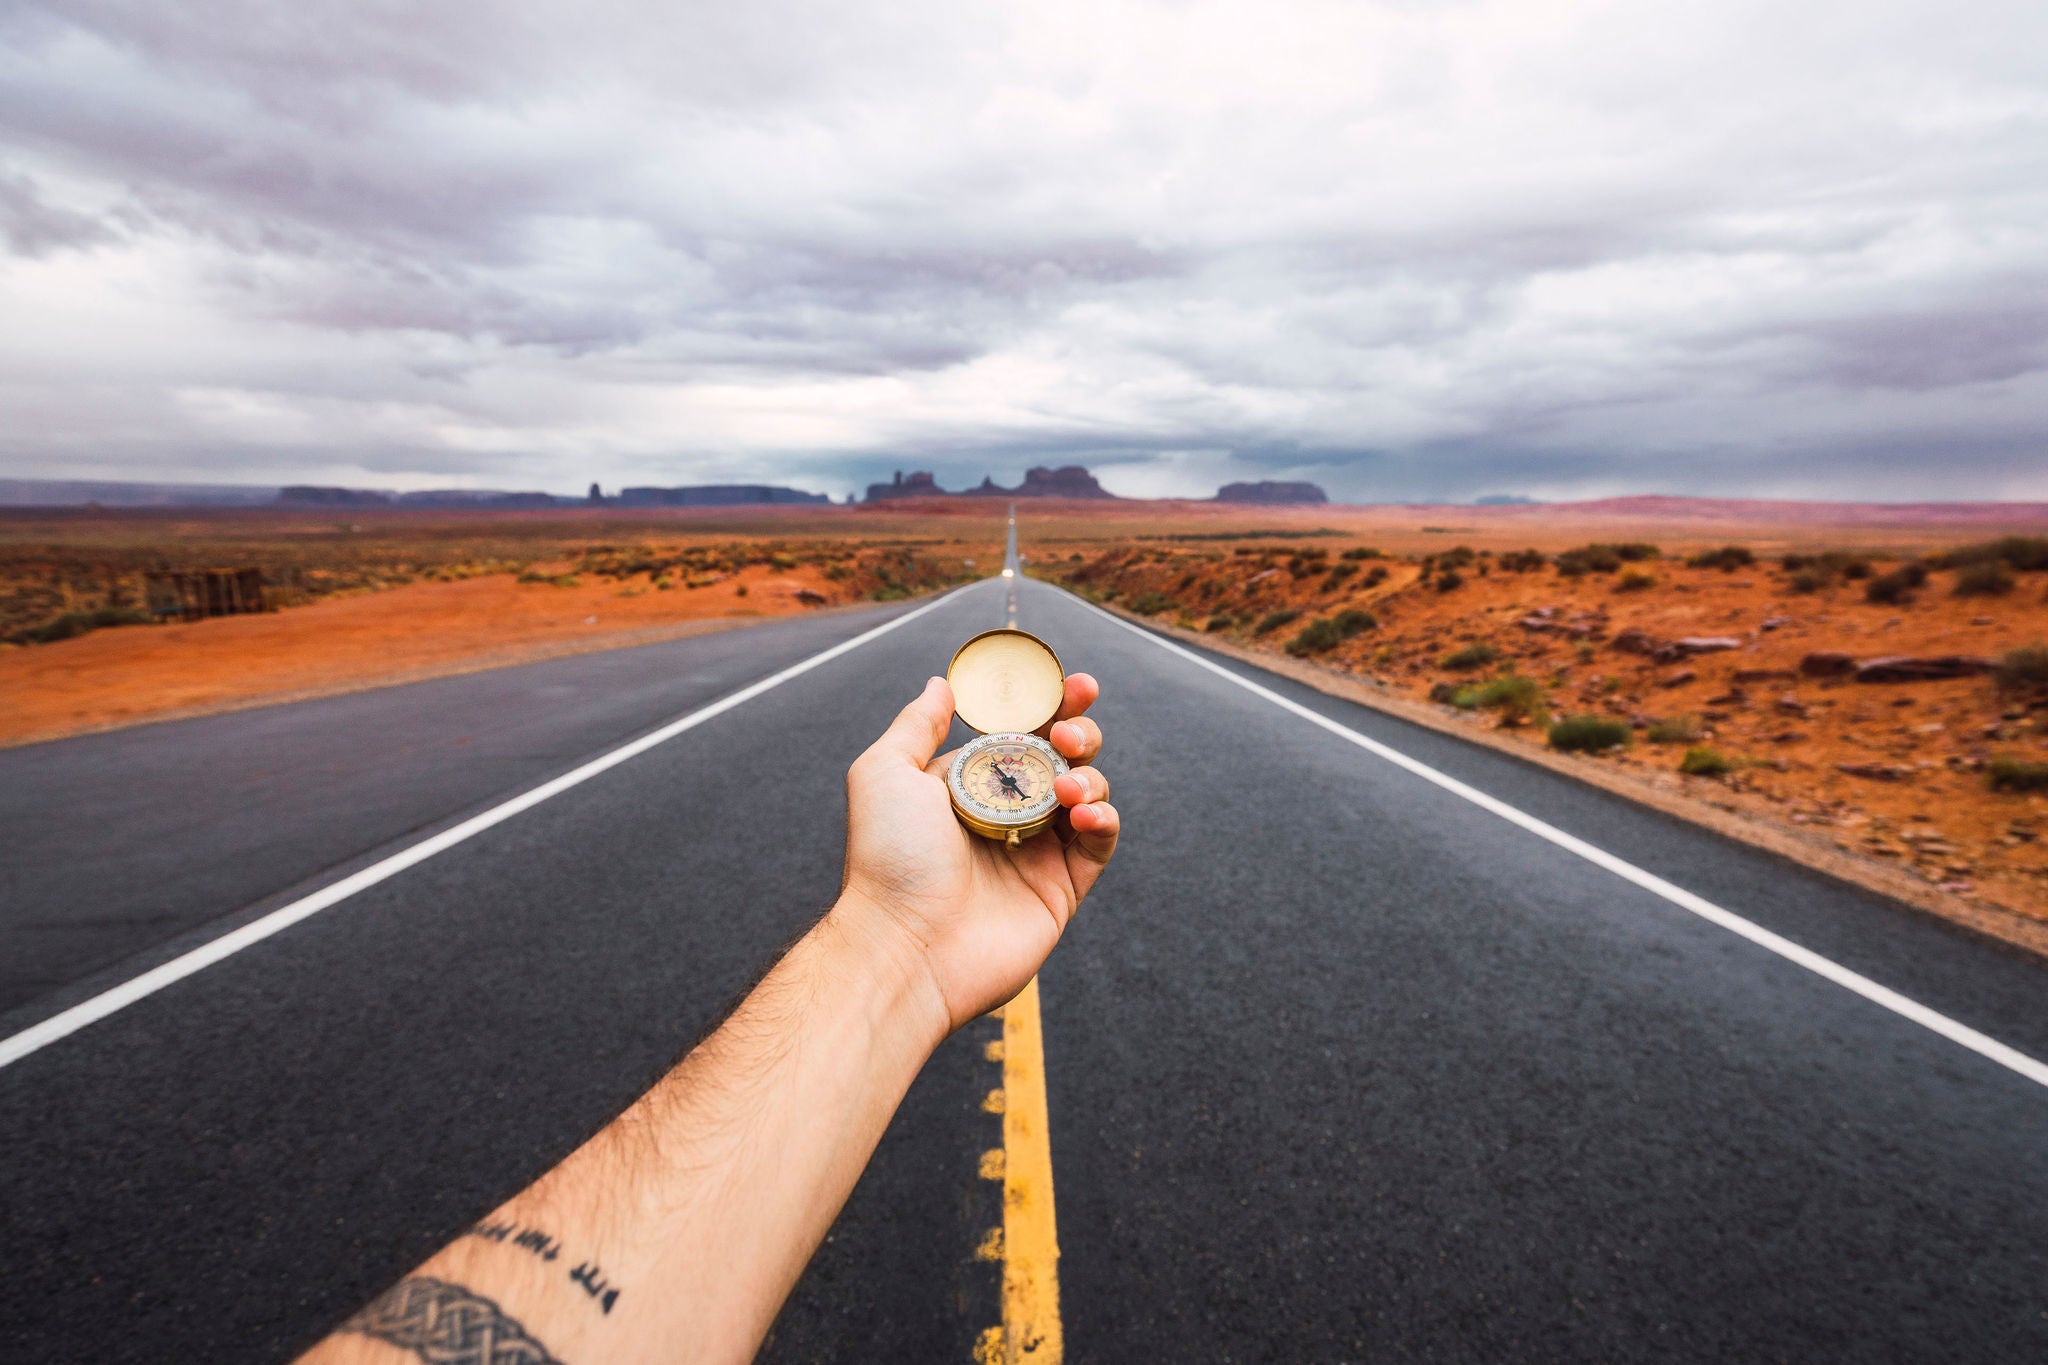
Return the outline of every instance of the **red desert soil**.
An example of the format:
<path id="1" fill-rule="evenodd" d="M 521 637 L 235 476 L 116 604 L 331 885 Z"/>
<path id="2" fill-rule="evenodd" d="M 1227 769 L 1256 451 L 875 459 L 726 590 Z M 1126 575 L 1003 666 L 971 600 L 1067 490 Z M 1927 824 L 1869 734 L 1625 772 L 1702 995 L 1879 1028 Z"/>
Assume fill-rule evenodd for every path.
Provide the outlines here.
<path id="1" fill-rule="evenodd" d="M 645 578 L 625 584 L 587 577 L 575 586 L 517 582 L 507 573 L 452 582 L 419 582 L 378 592 L 329 598 L 290 610 L 162 626 L 98 630 L 80 638 L 0 652 L 0 745 L 16 744 L 143 721 L 345 691 L 737 626 L 847 600 L 848 595 L 809 565 L 778 573 L 758 566 L 704 587 L 653 591 Z"/>
<path id="2" fill-rule="evenodd" d="M 1889 656 L 1991 660 L 2048 639 L 2048 572 L 2020 572 L 2002 595 L 1954 596 L 1956 571 L 1938 568 L 1901 603 L 1866 601 L 1867 579 L 1834 578 L 1816 591 L 1798 591 L 1790 573 L 1765 560 L 1729 571 L 1685 565 L 1674 533 L 1660 558 L 1571 579 L 1548 563 L 1511 573 L 1493 553 L 1478 556 L 1449 592 L 1424 581 L 1419 557 L 1343 560 L 1352 537 L 1232 549 L 1155 546 L 1054 559 L 1044 571 L 1092 596 L 1224 643 L 1277 654 L 1294 642 L 1297 661 L 1335 670 L 1387 696 L 1519 745 L 1548 748 L 1545 724 L 1508 724 L 1497 710 L 1445 704 L 1446 694 L 1510 674 L 1534 681 L 1551 716 L 1590 715 L 1621 721 L 1630 737 L 1626 748 L 1563 760 L 1709 803 L 1864 863 L 1903 869 L 1920 884 L 2032 919 L 2025 942 L 2048 940 L 2048 790 L 1995 790 L 1987 772 L 1995 760 L 2048 766 L 2048 691 L 2002 692 L 1991 674 L 1922 681 L 1859 681 L 1854 673 L 1814 676 L 1811 655 L 1841 654 L 1834 667 Z M 1304 645 L 1301 630 L 1348 609 L 1370 612 L 1378 622 L 1333 645 L 1327 633 Z M 1731 765 L 1720 777 L 1681 775 L 1680 760 L 1692 748 L 1711 749 Z M 1453 655 L 1471 645 L 1491 646 L 1497 657 L 1459 666 Z M 1904 559 L 1871 563 L 1880 576 Z M 1618 590 L 1628 573 L 1650 581 Z"/>

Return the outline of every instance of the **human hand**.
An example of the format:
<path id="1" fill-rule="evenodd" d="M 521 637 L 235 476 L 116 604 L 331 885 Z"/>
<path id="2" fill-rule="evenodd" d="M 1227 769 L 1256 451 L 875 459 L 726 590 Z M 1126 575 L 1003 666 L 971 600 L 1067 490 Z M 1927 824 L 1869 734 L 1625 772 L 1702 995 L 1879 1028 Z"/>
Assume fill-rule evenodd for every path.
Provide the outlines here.
<path id="1" fill-rule="evenodd" d="M 934 756 L 953 718 L 953 696 L 945 679 L 935 677 L 848 771 L 848 842 L 841 900 L 832 915 L 845 927 L 885 938 L 912 975 L 928 975 L 948 1032 L 1012 998 L 1036 973 L 1114 851 L 1120 826 L 1106 780 L 1091 764 L 1102 748 L 1100 728 L 1083 714 L 1100 693 L 1090 674 L 1068 676 L 1063 701 L 1045 737 L 1074 766 L 1053 785 L 1061 809 L 1052 828 L 1013 847 L 969 832 L 954 815 L 944 776 L 953 755 Z"/>

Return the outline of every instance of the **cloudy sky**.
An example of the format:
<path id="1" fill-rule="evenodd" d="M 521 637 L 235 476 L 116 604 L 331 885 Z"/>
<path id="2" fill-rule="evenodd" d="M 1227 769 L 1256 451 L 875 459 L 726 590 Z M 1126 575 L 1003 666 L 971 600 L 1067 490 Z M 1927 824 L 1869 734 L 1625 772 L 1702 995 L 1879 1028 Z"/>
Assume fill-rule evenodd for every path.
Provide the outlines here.
<path id="1" fill-rule="evenodd" d="M 586 483 L 777 481 L 842 493 L 897 468 L 933 467 L 948 485 L 1080 461 L 1121 494 L 1207 494 L 1226 478 L 1308 478 L 1353 501 L 1658 491 L 1883 498 L 2048 496 L 2048 5 L 1867 0 L 1410 0 L 1321 4 L 906 1 L 884 4 L 160 0 L 0 7 L 0 471 L 15 477 L 579 489 Z"/>

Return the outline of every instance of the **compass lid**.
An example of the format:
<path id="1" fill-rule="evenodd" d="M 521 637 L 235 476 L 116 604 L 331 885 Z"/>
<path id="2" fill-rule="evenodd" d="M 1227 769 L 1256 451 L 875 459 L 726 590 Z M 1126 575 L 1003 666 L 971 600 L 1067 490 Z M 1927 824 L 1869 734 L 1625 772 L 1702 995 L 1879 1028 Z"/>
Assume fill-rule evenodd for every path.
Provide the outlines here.
<path id="1" fill-rule="evenodd" d="M 960 647 L 949 665 L 946 677 L 954 695 L 956 713 L 965 724 L 982 733 L 1034 731 L 1052 720 L 1064 697 L 1064 675 L 1061 663 L 1051 647 L 1029 633 L 1015 628 L 999 628 L 977 635 Z"/>

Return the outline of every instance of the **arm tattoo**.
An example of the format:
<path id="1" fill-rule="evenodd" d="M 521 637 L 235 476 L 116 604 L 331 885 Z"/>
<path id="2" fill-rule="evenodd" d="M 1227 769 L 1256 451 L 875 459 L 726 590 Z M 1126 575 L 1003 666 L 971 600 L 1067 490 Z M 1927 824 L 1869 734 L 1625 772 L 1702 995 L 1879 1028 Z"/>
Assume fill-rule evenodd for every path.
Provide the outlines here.
<path id="1" fill-rule="evenodd" d="M 562 1365 L 494 1302 L 460 1286 L 417 1275 L 400 1282 L 336 1329 L 375 1338 L 412 1352 L 429 1365 Z"/>

